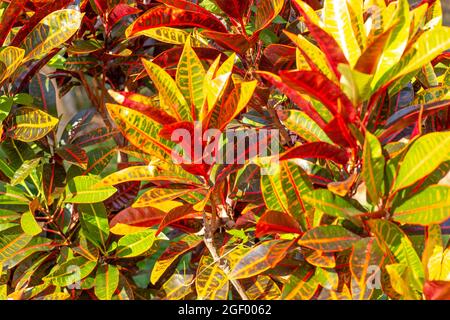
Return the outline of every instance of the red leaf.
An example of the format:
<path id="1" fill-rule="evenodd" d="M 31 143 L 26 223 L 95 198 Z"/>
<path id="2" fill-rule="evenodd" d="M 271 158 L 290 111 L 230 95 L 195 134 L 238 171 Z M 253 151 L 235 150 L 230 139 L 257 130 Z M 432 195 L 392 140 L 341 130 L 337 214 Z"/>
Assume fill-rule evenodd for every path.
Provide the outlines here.
<path id="1" fill-rule="evenodd" d="M 342 50 L 336 40 L 325 31 L 313 23 L 309 17 L 298 4 L 294 0 L 294 4 L 302 15 L 304 17 L 305 23 L 314 39 L 318 42 L 317 43 L 324 53 L 330 65 L 338 79 L 340 78 L 340 73 L 338 70 L 338 65 L 342 63 L 343 64 L 349 64 Z"/>
<path id="2" fill-rule="evenodd" d="M 165 217 L 166 213 L 158 209 L 150 207 L 143 208 L 128 208 L 123 210 L 116 215 L 114 217 L 110 222 L 110 228 L 114 227 L 117 223 L 125 224 L 133 226 L 146 227 L 151 227 L 158 224 Z"/>
<path id="3" fill-rule="evenodd" d="M 274 211 L 266 211 L 261 217 L 258 222 L 256 226 L 256 237 L 260 238 L 265 235 L 275 233 L 294 233 L 301 234 L 301 230 L 299 225 L 295 219 L 290 215 L 286 213 L 282 212 Z"/>
<path id="4" fill-rule="evenodd" d="M 202 215 L 202 212 L 195 211 L 193 208 L 193 205 L 188 204 L 180 207 L 177 207 L 171 210 L 165 215 L 160 224 L 156 233 L 157 236 L 165 227 L 166 227 L 176 222 L 189 218 L 194 218 Z"/>
<path id="5" fill-rule="evenodd" d="M 113 96 L 116 101 L 122 105 L 140 112 L 146 115 L 157 122 L 161 124 L 168 124 L 176 122 L 176 119 L 162 110 L 158 106 L 145 103 L 150 100 L 150 98 L 136 93 L 130 92 L 122 92 L 110 91 L 111 96 Z"/>
<path id="6" fill-rule="evenodd" d="M 450 300 L 450 281 L 426 281 L 424 285 L 423 291 L 425 296 L 427 300 Z"/>
<path id="7" fill-rule="evenodd" d="M 335 143 L 342 146 L 352 148 L 356 148 L 356 141 L 349 130 L 349 129 L 340 115 L 339 114 L 334 117 L 332 121 L 331 121 L 323 128 L 328 137 Z"/>
<path id="8" fill-rule="evenodd" d="M 122 3 L 115 6 L 114 7 L 111 11 L 108 16 L 108 27 L 110 28 L 113 26 L 120 20 L 124 17 L 130 15 L 139 13 L 141 10 L 138 9 Z"/>
<path id="9" fill-rule="evenodd" d="M 108 10 L 108 5 L 107 0 L 94 0 L 95 4 L 97 8 L 100 12 L 100 13 L 104 15 Z"/>
<path id="10" fill-rule="evenodd" d="M 212 39 L 221 46 L 226 49 L 230 49 L 243 56 L 245 53 L 253 43 L 250 43 L 247 38 L 240 34 L 235 34 L 225 33 L 213 31 L 204 31 L 201 33 Z"/>
<path id="11" fill-rule="evenodd" d="M 168 6 L 176 8 L 194 12 L 201 13 L 208 15 L 212 15 L 209 11 L 202 7 L 192 2 L 183 0 L 157 0 L 158 2 L 163 3 Z"/>
<path id="12" fill-rule="evenodd" d="M 115 186 L 117 191 L 114 195 L 109 198 L 104 202 L 107 207 L 111 208 L 115 211 L 117 211 L 130 206 L 132 204 L 139 192 L 141 181 L 130 181 L 116 185 Z"/>
<path id="13" fill-rule="evenodd" d="M 174 47 L 163 52 L 155 57 L 152 62 L 158 65 L 163 68 L 167 68 L 177 66 L 182 53 L 183 49 L 182 47 Z M 227 57 L 226 55 L 222 54 L 222 52 L 216 49 L 212 48 L 193 48 L 200 60 L 209 60 L 214 61 L 220 54 L 222 63 L 226 61 Z"/>
<path id="14" fill-rule="evenodd" d="M 20 0 L 12 0 L 7 8 L 1 17 L 0 32 L 0 46 L 3 44 L 10 31 L 17 19 L 24 9 L 24 1 Z"/>
<path id="15" fill-rule="evenodd" d="M 351 102 L 338 86 L 321 73 L 316 71 L 299 71 L 296 70 L 292 71 L 281 71 L 280 76 L 285 83 L 293 89 L 301 92 L 305 92 L 322 102 L 330 111 L 334 115 L 340 114 L 347 120 L 353 122 L 356 118 L 355 110 Z"/>
<path id="16" fill-rule="evenodd" d="M 295 90 L 287 85 L 277 76 L 273 74 L 266 72 L 258 72 L 260 75 L 278 89 L 290 99 L 303 111 L 322 128 L 324 128 L 326 124 L 319 114 L 313 107 L 310 102 L 306 100 Z"/>
<path id="17" fill-rule="evenodd" d="M 347 152 L 340 148 L 334 145 L 324 142 L 311 142 L 292 148 L 280 156 L 280 161 L 287 160 L 297 158 L 317 158 L 330 160 L 340 164 L 344 165 L 348 162 L 349 158 Z"/>
<path id="18" fill-rule="evenodd" d="M 146 12 L 137 19 L 133 25 L 130 34 L 132 35 L 144 30 L 165 26 L 172 27 L 196 27 L 223 32 L 227 32 L 225 27 L 216 17 L 211 14 L 208 14 L 184 10 L 172 7 L 161 6 L 157 6 Z"/>
<path id="19" fill-rule="evenodd" d="M 219 6 L 221 10 L 232 18 L 239 22 L 242 21 L 242 17 L 247 14 L 250 3 L 250 1 L 246 0 L 215 0 L 215 3 Z"/>
<path id="20" fill-rule="evenodd" d="M 262 66 L 261 69 L 267 70 L 273 72 L 277 71 L 281 69 L 293 69 L 296 59 L 296 51 L 295 47 L 279 44 L 270 44 L 264 51 L 263 57 L 271 64 L 266 66 Z"/>
<path id="21" fill-rule="evenodd" d="M 77 165 L 84 169 L 86 169 L 88 164 L 88 157 L 86 151 L 80 147 L 75 145 L 65 145 L 60 148 L 56 150 L 56 152 L 61 158 L 70 163 L 76 164 Z"/>

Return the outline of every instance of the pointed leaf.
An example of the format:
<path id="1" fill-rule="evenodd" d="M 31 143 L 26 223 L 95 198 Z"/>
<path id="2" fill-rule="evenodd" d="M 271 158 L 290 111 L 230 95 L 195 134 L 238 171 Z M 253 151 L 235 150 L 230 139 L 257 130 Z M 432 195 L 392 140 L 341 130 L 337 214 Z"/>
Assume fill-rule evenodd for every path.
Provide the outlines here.
<path id="1" fill-rule="evenodd" d="M 12 138 L 18 140 L 26 142 L 30 142 L 41 139 L 51 131 L 58 123 L 58 119 L 55 118 L 42 111 L 35 108 L 29 107 L 22 107 L 16 111 L 15 116 L 15 124 L 13 129 L 11 133 L 12 134 Z"/>
<path id="2" fill-rule="evenodd" d="M 84 14 L 80 13 L 80 11 L 69 9 L 66 9 L 53 12 L 43 19 L 31 32 L 25 39 L 22 47 L 25 51 L 25 62 L 34 59 L 38 59 L 60 45 L 66 42 L 79 28 Z"/>
<path id="3" fill-rule="evenodd" d="M 450 132 L 433 132 L 425 135 L 416 140 L 409 149 L 402 162 L 395 181 L 394 190 L 399 190 L 408 186 L 432 172 L 443 162 L 450 160 Z"/>
<path id="4" fill-rule="evenodd" d="M 424 225 L 428 225 L 436 223 L 438 224 L 443 222 L 450 218 L 450 187 L 448 186 L 436 185 L 429 187 L 407 200 L 393 210 L 393 219 L 401 223 Z"/>
<path id="5" fill-rule="evenodd" d="M 94 291 L 96 296 L 101 300 L 111 300 L 114 293 L 118 286 L 119 282 L 119 270 L 115 266 L 107 264 L 99 265 L 95 278 L 95 284 Z"/>
<path id="6" fill-rule="evenodd" d="M 320 226 L 310 230 L 306 232 L 298 242 L 298 244 L 302 245 L 315 250 L 320 250 L 324 252 L 331 252 L 342 251 L 352 246 L 354 242 L 360 240 L 359 236 L 340 226 L 334 225 L 330 225 L 328 226 Z"/>

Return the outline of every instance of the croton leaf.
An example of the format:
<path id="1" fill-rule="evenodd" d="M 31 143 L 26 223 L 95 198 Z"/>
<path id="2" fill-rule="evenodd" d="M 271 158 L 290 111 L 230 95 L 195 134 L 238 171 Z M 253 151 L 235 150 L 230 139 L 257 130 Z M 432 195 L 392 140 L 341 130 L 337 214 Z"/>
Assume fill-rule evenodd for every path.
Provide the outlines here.
<path id="1" fill-rule="evenodd" d="M 177 86 L 177 84 L 167 72 L 163 69 L 157 65 L 147 60 L 143 59 L 142 61 L 144 66 L 159 92 L 160 96 L 164 101 L 165 105 L 169 106 L 170 109 L 166 110 L 170 115 L 174 117 L 179 121 L 192 121 L 193 117 L 188 103 L 184 97 L 183 94 Z"/>
<path id="2" fill-rule="evenodd" d="M 346 164 L 348 160 L 348 156 L 347 152 L 340 148 L 334 145 L 324 142 L 311 142 L 292 148 L 281 155 L 280 156 L 280 160 L 286 160 L 298 158 L 315 158 L 331 160 L 339 164 Z"/>
<path id="3" fill-rule="evenodd" d="M 340 114 L 346 119 L 350 121 L 354 121 L 356 117 L 355 110 L 351 102 L 336 84 L 335 84 L 320 72 L 316 71 L 295 71 L 281 71 L 280 76 L 286 84 L 297 90 L 308 94 L 320 101 L 326 106 L 333 115 Z"/>
<path id="4" fill-rule="evenodd" d="M 58 119 L 55 118 L 40 110 L 36 108 L 30 107 L 22 107 L 16 111 L 14 120 L 15 124 L 13 129 L 11 133 L 13 139 L 14 139 L 26 142 L 32 142 L 38 140 L 42 138 L 50 132 L 58 123 Z"/>
<path id="5" fill-rule="evenodd" d="M 306 232 L 298 242 L 298 244 L 302 245 L 312 249 L 319 250 L 326 252 L 335 252 L 344 250 L 351 247 L 356 241 L 360 240 L 359 236 L 338 225 L 330 225 L 328 226 L 320 226 L 312 229 Z"/>
<path id="6" fill-rule="evenodd" d="M 11 46 L 7 46 L 9 47 L 3 48 L 0 52 L 0 62 L 4 64 L 6 68 L 3 72 L 0 72 L 0 83 L 9 78 L 16 70 L 21 64 L 24 57 L 25 52 L 23 49 Z"/>
<path id="7" fill-rule="evenodd" d="M 69 9 L 66 9 L 53 12 L 43 19 L 31 32 L 25 39 L 22 46 L 25 51 L 25 62 L 34 59 L 38 59 L 63 43 L 70 38 L 79 28 L 84 14 L 80 13 L 80 11 Z"/>
<path id="8" fill-rule="evenodd" d="M 224 25 L 214 15 L 203 12 L 196 12 L 173 7 L 161 6 L 156 6 L 143 14 L 127 29 L 126 34 L 129 37 L 144 30 L 153 28 L 166 26 L 167 27 L 196 27 L 223 32 L 227 31 Z"/>
<path id="9" fill-rule="evenodd" d="M 367 294 L 370 294 L 374 286 L 367 285 L 374 281 L 373 277 L 377 276 L 376 272 L 381 272 L 382 264 L 384 260 L 384 255 L 375 238 L 364 238 L 353 244 L 351 257 L 350 260 L 350 267 L 356 286 L 353 286 L 353 291 L 358 287 L 358 292 L 352 292 L 353 296 L 356 296 L 358 300 L 363 300 L 367 299 Z"/>
<path id="10" fill-rule="evenodd" d="M 203 240 L 202 238 L 194 234 L 193 234 L 183 236 L 180 240 L 176 242 L 172 242 L 169 248 L 159 257 L 154 266 L 152 270 L 150 280 L 154 285 L 169 267 L 177 258 L 200 244 Z"/>
<path id="11" fill-rule="evenodd" d="M 385 160 L 382 151 L 381 145 L 377 138 L 369 132 L 367 130 L 363 150 L 363 158 L 362 175 L 366 185 L 368 195 L 373 204 L 377 205 L 379 201 L 383 194 L 383 188 L 384 172 Z"/>
<path id="12" fill-rule="evenodd" d="M 198 118 L 205 99 L 204 91 L 202 86 L 205 75 L 205 71 L 200 60 L 191 46 L 190 40 L 188 38 L 185 43 L 183 51 L 178 64 L 176 76 L 176 83 L 185 98 L 188 105 L 192 105 L 195 106 L 195 118 Z"/>
<path id="13" fill-rule="evenodd" d="M 111 104 L 107 104 L 107 108 L 111 116 L 114 120 L 122 133 L 127 139 L 132 144 L 142 151 L 159 158 L 163 160 L 169 158 L 171 154 L 171 148 L 174 144 L 162 138 L 158 134 L 162 126 L 143 114 L 135 110 L 118 105 Z"/>
<path id="14" fill-rule="evenodd" d="M 411 185 L 418 180 L 431 173 L 443 162 L 450 160 L 450 132 L 434 132 L 425 135 L 414 141 L 405 156 L 401 164 L 395 181 L 394 190 L 399 190 Z"/>
<path id="15" fill-rule="evenodd" d="M 256 228 L 256 237 L 260 238 L 265 235 L 272 233 L 301 233 L 300 227 L 295 219 L 287 213 L 275 211 L 266 211 L 260 218 L 257 223 Z"/>
<path id="16" fill-rule="evenodd" d="M 84 236 L 89 240 L 95 245 L 101 249 L 106 250 L 107 241 L 109 236 L 109 227 L 106 209 L 102 203 L 97 203 L 95 204 L 81 204 L 77 207 L 81 215 L 81 225 Z"/>
<path id="17" fill-rule="evenodd" d="M 221 268 L 218 262 L 214 261 L 214 260 L 211 256 L 205 255 L 200 261 L 197 271 L 197 275 L 195 280 L 195 284 L 197 293 L 199 299 L 204 300 L 226 300 L 229 290 L 229 282 L 227 276 Z"/>
<path id="18" fill-rule="evenodd" d="M 111 300 L 114 293 L 118 286 L 119 282 L 119 271 L 117 267 L 113 265 L 107 264 L 102 264 L 104 265 L 99 265 L 96 273 L 95 280 L 95 284 L 94 291 L 96 296 L 101 300 Z"/>
<path id="19" fill-rule="evenodd" d="M 156 208 L 150 207 L 143 208 L 128 208 L 123 210 L 114 216 L 110 223 L 111 229 L 119 225 L 123 225 L 139 227 L 151 227 L 159 223 L 163 219 L 166 214 L 165 212 Z"/>
<path id="20" fill-rule="evenodd" d="M 393 209 L 393 219 L 399 222 L 403 223 L 425 225 L 429 225 L 435 223 L 440 223 L 446 221 L 450 216 L 450 187 L 442 185 L 435 185 L 427 188 L 413 196 L 398 206 Z"/>
<path id="21" fill-rule="evenodd" d="M 145 252 L 151 248 L 155 239 L 155 229 L 147 229 L 145 230 L 128 234 L 119 239 L 116 254 L 118 257 L 125 258 L 135 257 L 140 255 Z"/>
<path id="22" fill-rule="evenodd" d="M 65 191 L 66 193 L 65 202 L 78 203 L 93 203 L 102 201 L 108 198 L 117 191 L 114 187 L 108 186 L 104 186 L 98 187 L 97 184 L 99 183 L 100 179 L 95 176 L 77 176 L 68 182 Z"/>
<path id="23" fill-rule="evenodd" d="M 286 255 L 288 250 L 292 245 L 294 241 L 280 240 L 270 240 L 259 244 L 253 248 L 246 254 L 240 258 L 239 262 L 235 265 L 230 274 L 228 275 L 230 279 L 234 279 L 249 278 L 259 274 L 271 268 L 274 268 Z"/>

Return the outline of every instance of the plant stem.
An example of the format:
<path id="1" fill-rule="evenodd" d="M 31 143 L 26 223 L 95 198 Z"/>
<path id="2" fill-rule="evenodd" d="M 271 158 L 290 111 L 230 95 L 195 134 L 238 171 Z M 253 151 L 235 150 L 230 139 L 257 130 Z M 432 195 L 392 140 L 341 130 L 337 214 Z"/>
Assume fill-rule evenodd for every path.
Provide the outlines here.
<path id="1" fill-rule="evenodd" d="M 218 262 L 219 266 L 227 276 L 231 273 L 230 267 L 227 260 L 221 257 L 220 257 L 214 244 L 213 236 L 216 228 L 207 221 L 206 214 L 204 211 L 203 216 L 204 225 L 205 227 L 204 242 L 213 259 Z M 231 279 L 230 281 L 233 286 L 236 290 L 240 296 L 242 300 L 249 300 L 249 299 L 244 289 L 238 281 L 239 280 Z M 214 203 L 212 200 L 213 215 L 216 215 L 216 208 Z"/>

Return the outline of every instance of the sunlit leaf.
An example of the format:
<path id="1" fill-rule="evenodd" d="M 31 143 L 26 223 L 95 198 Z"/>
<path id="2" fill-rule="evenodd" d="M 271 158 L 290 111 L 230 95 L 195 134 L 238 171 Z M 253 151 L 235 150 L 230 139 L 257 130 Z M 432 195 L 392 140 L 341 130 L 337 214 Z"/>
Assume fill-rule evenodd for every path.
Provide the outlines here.
<path id="1" fill-rule="evenodd" d="M 58 119 L 57 119 L 38 109 L 30 107 L 22 107 L 15 112 L 15 125 L 13 130 L 11 134 L 14 139 L 19 140 L 26 142 L 30 142 L 41 139 L 51 131 L 58 123 Z"/>
<path id="2" fill-rule="evenodd" d="M 95 278 L 95 288 L 94 286 L 95 295 L 101 300 L 111 300 L 114 293 L 118 286 L 119 282 L 119 270 L 114 266 L 109 264 L 99 265 Z"/>

